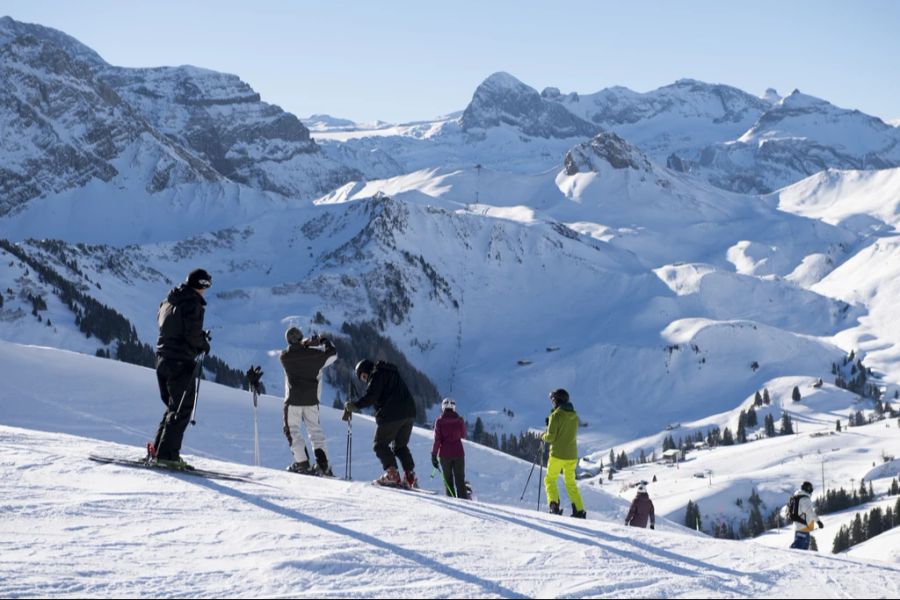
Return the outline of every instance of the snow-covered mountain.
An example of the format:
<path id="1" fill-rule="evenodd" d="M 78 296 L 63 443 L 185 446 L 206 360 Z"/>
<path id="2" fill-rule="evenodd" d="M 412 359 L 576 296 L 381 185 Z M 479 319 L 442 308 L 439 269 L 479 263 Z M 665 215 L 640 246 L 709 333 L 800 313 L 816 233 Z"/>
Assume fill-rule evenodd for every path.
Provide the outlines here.
<path id="1" fill-rule="evenodd" d="M 5 85 L 0 96 L 0 121 L 4 132 L 0 214 L 18 211 L 35 198 L 47 199 L 74 189 L 77 197 L 104 196 L 102 190 L 78 191 L 91 181 L 107 182 L 111 194 L 124 187 L 143 196 L 150 195 L 155 205 L 164 207 L 173 200 L 165 195 L 185 184 L 200 184 L 201 189 L 180 196 L 235 196 L 231 183 L 243 183 L 251 189 L 309 199 L 357 177 L 394 175 L 398 170 L 391 159 L 378 152 L 356 155 L 348 149 L 336 154 L 324 153 L 310 137 L 308 129 L 294 116 L 260 100 L 259 95 L 237 77 L 192 67 L 131 69 L 109 66 L 96 53 L 64 34 L 42 26 L 26 24 L 4 17 L 0 22 L 0 67 Z M 65 204 L 69 200 L 49 200 L 54 204 Z"/>
<path id="2" fill-rule="evenodd" d="M 0 19 L 0 69 L 8 84 L 0 92 L 0 239 L 0 339 L 109 356 L 127 342 L 154 342 L 156 304 L 189 270 L 201 265 L 215 276 L 207 315 L 215 353 L 233 367 L 263 364 L 268 388 L 277 394 L 282 384 L 277 356 L 287 325 L 340 335 L 343 325 L 370 324 L 465 411 L 499 435 L 515 435 L 544 423 L 549 389 L 567 387 L 582 418 L 581 452 L 594 461 L 613 447 L 634 452 L 660 450 L 668 425 L 732 427 L 740 406 L 757 390 L 827 381 L 812 397 L 807 422 L 821 429 L 860 398 L 832 386 L 834 365 L 853 349 L 874 371 L 871 381 L 889 395 L 900 388 L 900 316 L 894 308 L 900 270 L 896 127 L 797 93 L 782 99 L 771 89 L 761 99 L 727 86 L 684 80 L 643 95 L 616 87 L 589 96 L 533 89 L 506 73 L 494 74 L 478 87 L 466 111 L 427 122 L 362 127 L 322 117 L 312 132 L 295 117 L 266 102 L 238 77 L 192 67 L 125 69 L 109 65 L 89 49 L 58 31 Z M 754 469 L 717 449 L 703 468 L 718 471 L 733 463 L 735 475 L 707 498 L 722 513 L 758 477 L 774 503 L 793 474 L 783 469 Z M 680 520 L 689 487 L 679 478 L 673 488 L 658 487 L 665 514 Z M 842 478 L 864 472 L 855 451 L 882 443 L 883 435 L 865 435 L 848 445 Z M 84 434 L 78 415 L 66 423 L 12 420 L 6 411 L 0 423 Z M 773 463 L 787 443 L 773 438 L 757 442 L 751 452 Z M 114 308 L 116 335 L 85 325 Z M 91 358 L 87 372 L 113 364 Z M 91 386 L 74 369 L 65 375 Z M 837 165 L 864 170 L 820 170 Z M 339 392 L 328 387 L 326 405 Z"/>

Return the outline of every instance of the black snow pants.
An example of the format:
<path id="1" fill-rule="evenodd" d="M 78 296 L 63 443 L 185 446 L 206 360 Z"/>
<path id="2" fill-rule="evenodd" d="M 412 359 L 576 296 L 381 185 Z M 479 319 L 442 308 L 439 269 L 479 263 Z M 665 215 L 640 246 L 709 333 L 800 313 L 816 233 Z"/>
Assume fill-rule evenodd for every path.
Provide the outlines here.
<path id="1" fill-rule="evenodd" d="M 195 400 L 195 362 L 169 359 L 160 357 L 157 362 L 157 376 L 161 399 L 167 408 L 159 425 L 154 445 L 159 459 L 174 460 L 179 458 L 184 434 L 190 420 Z"/>
<path id="2" fill-rule="evenodd" d="M 408 446 L 415 418 L 407 418 L 399 420 L 377 424 L 374 439 L 374 451 L 386 471 L 389 467 L 397 468 L 397 459 L 399 459 L 405 472 L 413 472 L 415 467 L 413 458 Z"/>

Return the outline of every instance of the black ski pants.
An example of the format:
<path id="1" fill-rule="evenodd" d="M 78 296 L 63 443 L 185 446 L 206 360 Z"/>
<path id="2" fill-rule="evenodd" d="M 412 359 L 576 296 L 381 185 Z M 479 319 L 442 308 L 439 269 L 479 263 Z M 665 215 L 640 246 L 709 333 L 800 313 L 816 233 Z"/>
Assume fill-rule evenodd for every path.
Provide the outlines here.
<path id="1" fill-rule="evenodd" d="M 397 460 L 398 458 L 405 472 L 414 472 L 414 461 L 408 446 L 415 418 L 408 418 L 400 420 L 392 421 L 378 424 L 374 435 L 374 451 L 386 471 L 390 467 L 397 468 Z"/>
<path id="2" fill-rule="evenodd" d="M 452 458 L 440 457 L 440 462 L 442 474 L 446 484 L 447 496 L 457 497 L 467 499 L 467 495 L 465 481 L 465 461 L 464 457 Z"/>
<path id="3" fill-rule="evenodd" d="M 179 458 L 184 434 L 189 423 L 194 406 L 196 385 L 195 380 L 195 362 L 169 359 L 160 357 L 157 362 L 157 376 L 161 399 L 166 406 L 166 410 L 159 425 L 154 445 L 157 450 L 157 457 L 166 460 L 174 460 Z"/>

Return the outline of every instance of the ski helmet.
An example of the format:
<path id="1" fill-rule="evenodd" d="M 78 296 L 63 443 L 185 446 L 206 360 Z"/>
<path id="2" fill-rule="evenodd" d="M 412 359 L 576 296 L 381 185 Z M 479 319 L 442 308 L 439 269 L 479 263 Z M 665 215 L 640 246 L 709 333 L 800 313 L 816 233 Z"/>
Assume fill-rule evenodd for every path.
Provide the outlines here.
<path id="1" fill-rule="evenodd" d="M 569 402 L 569 396 L 568 392 L 564 389 L 556 389 L 550 393 L 550 398 L 555 407 L 563 403 Z"/>
<path id="2" fill-rule="evenodd" d="M 285 333 L 285 338 L 288 344 L 292 345 L 301 343 L 303 338 L 301 330 L 296 327 L 290 327 Z"/>
<path id="3" fill-rule="evenodd" d="M 212 277 L 205 269 L 196 269 L 190 272 L 186 280 L 188 286 L 194 289 L 208 289 L 212 284 Z"/>
<path id="4" fill-rule="evenodd" d="M 812 483 L 808 481 L 805 481 L 801 486 L 801 490 L 807 493 L 808 494 L 812 494 L 814 489 Z"/>
<path id="5" fill-rule="evenodd" d="M 374 364 L 371 360 L 367 359 L 363 359 L 356 364 L 355 370 L 356 376 L 361 379 L 362 374 L 370 375 L 374 369 Z"/>
<path id="6" fill-rule="evenodd" d="M 637 493 L 642 494 L 647 493 L 646 486 L 644 482 L 638 484 L 637 489 Z"/>
<path id="7" fill-rule="evenodd" d="M 454 399 L 449 397 L 443 399 L 441 405 L 442 411 L 445 411 L 449 409 L 455 411 L 456 409 L 456 403 Z"/>

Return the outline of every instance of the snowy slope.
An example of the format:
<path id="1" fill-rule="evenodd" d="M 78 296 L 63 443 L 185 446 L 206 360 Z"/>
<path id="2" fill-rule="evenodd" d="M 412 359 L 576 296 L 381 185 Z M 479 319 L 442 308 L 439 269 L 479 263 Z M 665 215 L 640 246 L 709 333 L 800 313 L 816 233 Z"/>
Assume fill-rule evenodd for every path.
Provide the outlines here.
<path id="1" fill-rule="evenodd" d="M 739 597 L 817 595 L 894 596 L 899 592 L 895 568 L 704 538 L 662 520 L 657 531 L 636 532 L 617 524 L 625 505 L 590 485 L 584 487 L 591 517 L 587 522 L 540 514 L 517 502 L 521 481 L 509 482 L 511 472 L 525 474 L 527 463 L 469 446 L 469 462 L 480 501 L 472 503 L 373 488 L 363 481 L 371 472 L 364 449 L 368 419 L 355 419 L 354 482 L 316 479 L 196 457 L 198 466 L 253 474 L 258 483 L 223 482 L 95 464 L 84 459 L 91 452 L 128 456 L 138 452 L 134 445 L 155 424 L 153 371 L 59 351 L 0 343 L 2 373 L 19 402 L 0 404 L 0 481 L 5 515 L 0 563 L 0 593 L 5 596 L 152 595 L 162 593 L 197 596 L 410 597 L 686 596 Z M 248 394 L 203 383 L 197 427 L 188 431 L 186 451 L 198 456 L 247 456 L 250 409 Z M 259 414 L 265 464 L 279 463 L 272 454 L 279 439 L 277 399 L 264 397 Z M 333 461 L 340 465 L 341 439 L 330 429 Z M 417 435 L 413 446 L 418 457 L 428 435 Z M 30 425 L 43 430 L 79 432 L 76 436 L 19 428 Z M 322 419 L 329 427 L 338 415 L 326 409 Z M 839 566 L 841 577 L 826 575 Z M 104 440 L 128 441 L 127 447 Z M 484 503 L 493 497 L 505 504 Z"/>

